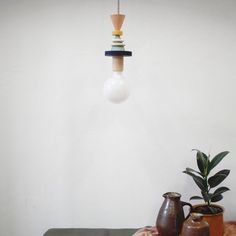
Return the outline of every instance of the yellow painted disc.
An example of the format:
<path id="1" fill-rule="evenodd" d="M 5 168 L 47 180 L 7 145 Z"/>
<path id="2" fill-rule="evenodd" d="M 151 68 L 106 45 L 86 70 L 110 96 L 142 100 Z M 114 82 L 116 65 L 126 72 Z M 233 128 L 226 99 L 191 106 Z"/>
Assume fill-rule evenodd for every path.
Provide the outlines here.
<path id="1" fill-rule="evenodd" d="M 123 35 L 123 32 L 118 30 L 116 30 L 112 32 L 112 35 L 115 36 L 119 36 Z"/>

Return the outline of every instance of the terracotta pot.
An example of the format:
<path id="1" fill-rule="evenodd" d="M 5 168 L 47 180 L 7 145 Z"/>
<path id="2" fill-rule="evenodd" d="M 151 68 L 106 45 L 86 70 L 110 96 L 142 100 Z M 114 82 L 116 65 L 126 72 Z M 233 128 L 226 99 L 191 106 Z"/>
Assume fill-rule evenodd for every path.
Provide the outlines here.
<path id="1" fill-rule="evenodd" d="M 203 220 L 204 220 L 209 223 L 210 229 L 210 236 L 221 236 L 223 235 L 224 227 L 223 217 L 224 209 L 223 207 L 215 204 L 211 204 L 211 205 L 221 209 L 222 211 L 222 212 L 215 214 L 203 214 Z M 194 205 L 193 207 L 193 211 L 198 207 L 202 206 L 206 206 L 206 204 L 200 204 L 198 205 Z"/>

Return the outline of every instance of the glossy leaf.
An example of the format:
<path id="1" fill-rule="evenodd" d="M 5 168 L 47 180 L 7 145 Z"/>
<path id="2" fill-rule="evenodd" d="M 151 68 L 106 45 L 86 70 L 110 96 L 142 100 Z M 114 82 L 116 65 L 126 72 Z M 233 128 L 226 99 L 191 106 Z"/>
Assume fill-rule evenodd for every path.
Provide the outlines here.
<path id="1" fill-rule="evenodd" d="M 211 198 L 213 194 L 202 191 L 203 192 L 201 192 L 205 202 L 208 202 Z"/>
<path id="2" fill-rule="evenodd" d="M 229 175 L 230 171 L 230 170 L 225 169 L 223 170 L 218 172 L 214 175 L 208 179 L 208 182 L 211 188 L 216 187 L 218 185 Z"/>
<path id="3" fill-rule="evenodd" d="M 211 202 L 217 202 L 223 199 L 223 197 L 220 193 L 219 195 L 213 196 L 212 195 Z"/>
<path id="4" fill-rule="evenodd" d="M 204 176 L 205 173 L 205 162 L 206 162 L 204 157 L 201 151 L 198 151 L 197 154 L 196 159 L 197 157 L 197 164 L 200 171 Z"/>
<path id="5" fill-rule="evenodd" d="M 210 167 L 209 169 L 210 165 L 210 156 L 208 156 L 204 153 L 202 151 L 202 154 L 205 160 L 205 176 L 207 176 L 210 172 Z"/>
<path id="6" fill-rule="evenodd" d="M 192 151 L 196 151 L 202 154 L 202 157 L 206 160 L 210 158 L 204 153 L 198 149 L 192 149 Z"/>
<path id="7" fill-rule="evenodd" d="M 205 154 L 205 153 L 197 149 L 192 149 L 193 151 L 197 151 L 197 164 L 202 176 L 206 176 L 208 175 L 210 171 L 209 167 L 210 161 L 210 156 Z"/>
<path id="8" fill-rule="evenodd" d="M 192 200 L 202 200 L 203 198 L 199 196 L 193 196 L 189 199 Z"/>
<path id="9" fill-rule="evenodd" d="M 230 153 L 227 151 L 223 151 L 225 152 L 222 152 L 216 155 L 211 161 L 209 165 L 209 169 L 212 170 L 215 166 L 219 164 L 224 157 L 228 154 Z"/>
<path id="10" fill-rule="evenodd" d="M 206 191 L 207 187 L 202 177 L 197 176 L 193 173 L 186 170 L 187 171 L 183 171 L 183 173 L 190 175 L 198 186 L 202 191 Z"/>
<path id="11" fill-rule="evenodd" d="M 187 170 L 189 169 L 187 167 L 185 171 L 182 172 L 189 175 L 192 176 L 190 177 L 197 176 L 192 172 Z"/>
<path id="12" fill-rule="evenodd" d="M 191 168 L 186 168 L 186 171 L 196 173 L 202 176 L 202 174 L 198 171 L 195 170 Z"/>
<path id="13" fill-rule="evenodd" d="M 213 192 L 213 196 L 215 196 L 223 193 L 230 190 L 229 188 L 225 187 L 221 187 L 217 189 L 216 189 L 214 193 Z"/>
<path id="14" fill-rule="evenodd" d="M 212 214 L 214 214 L 218 213 L 217 209 L 214 207 L 208 207 L 208 208 Z"/>
<path id="15" fill-rule="evenodd" d="M 205 160 L 205 161 L 209 160 L 209 158 L 205 153 L 201 152 Z"/>

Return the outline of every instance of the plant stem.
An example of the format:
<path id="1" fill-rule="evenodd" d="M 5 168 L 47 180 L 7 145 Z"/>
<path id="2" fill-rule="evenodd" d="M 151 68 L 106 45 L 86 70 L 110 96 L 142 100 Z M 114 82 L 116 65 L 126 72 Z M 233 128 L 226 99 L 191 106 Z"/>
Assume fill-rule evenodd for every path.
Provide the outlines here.
<path id="1" fill-rule="evenodd" d="M 208 185 L 208 179 L 206 174 L 204 177 L 205 183 L 207 187 L 206 193 L 207 197 L 207 205 L 210 206 L 210 202 L 209 195 L 210 187 Z"/>

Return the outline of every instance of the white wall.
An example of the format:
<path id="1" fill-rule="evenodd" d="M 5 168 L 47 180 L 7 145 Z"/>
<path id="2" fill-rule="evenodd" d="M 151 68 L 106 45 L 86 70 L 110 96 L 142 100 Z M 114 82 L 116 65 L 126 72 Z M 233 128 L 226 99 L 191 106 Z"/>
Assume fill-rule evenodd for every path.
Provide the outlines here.
<path id="1" fill-rule="evenodd" d="M 225 219 L 236 219 L 236 191 L 235 186 L 236 168 L 236 96 L 235 92 L 236 84 L 236 2 L 232 0 L 177 0 L 121 1 L 122 9 L 127 16 L 123 29 L 127 49 L 133 50 L 134 57 L 126 59 L 126 75 L 132 89 L 132 95 L 128 101 L 120 105 L 114 105 L 105 100 L 102 95 L 103 82 L 111 75 L 111 59 L 103 56 L 105 50 L 110 49 L 112 27 L 108 16 L 115 10 L 116 1 L 104 0 L 66 0 L 1 0 L 0 5 L 0 184 L 0 235 L 15 236 L 41 236 L 50 227 L 138 227 L 154 224 L 157 213 L 162 202 L 162 194 L 167 191 L 181 192 L 185 201 L 198 191 L 191 179 L 180 172 L 187 166 L 195 166 L 195 156 L 191 149 L 198 148 L 213 154 L 223 150 L 232 151 L 219 168 L 230 168 L 232 172 L 224 184 L 232 189 L 221 203 L 226 207 Z"/>

